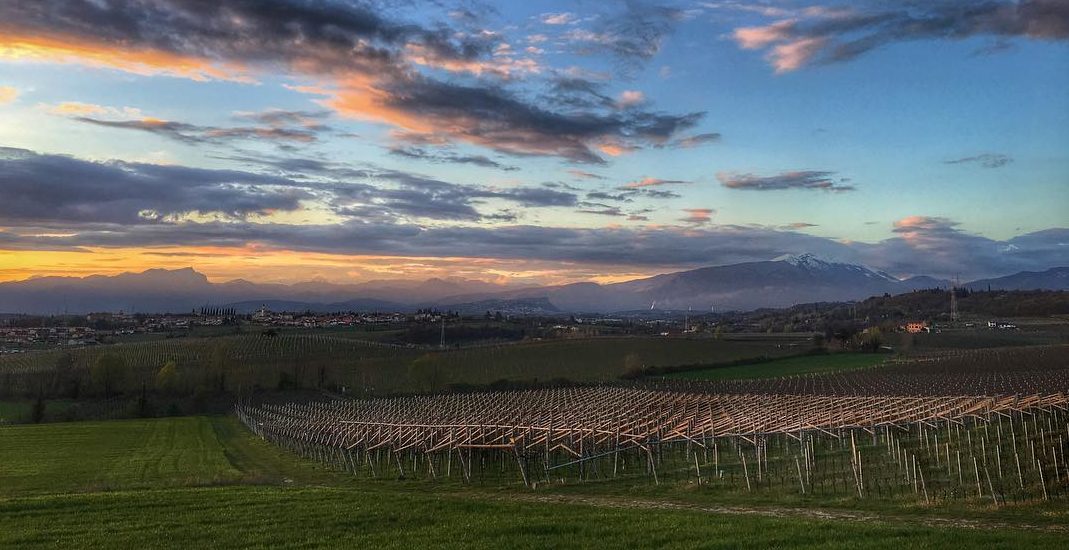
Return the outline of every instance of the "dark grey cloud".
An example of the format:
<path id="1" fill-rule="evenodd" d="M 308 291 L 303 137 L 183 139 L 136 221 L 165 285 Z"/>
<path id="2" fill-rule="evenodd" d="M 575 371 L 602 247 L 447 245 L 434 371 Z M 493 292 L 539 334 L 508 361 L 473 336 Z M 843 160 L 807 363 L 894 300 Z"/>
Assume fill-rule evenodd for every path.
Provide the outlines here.
<path id="1" fill-rule="evenodd" d="M 318 140 L 318 132 L 327 128 L 293 128 L 270 126 L 242 127 L 226 127 L 204 126 L 174 121 L 166 121 L 154 119 L 122 120 L 107 120 L 88 117 L 74 117 L 78 121 L 104 127 L 142 131 L 189 144 L 222 143 L 232 141 L 256 141 L 283 142 L 307 144 Z"/>
<path id="2" fill-rule="evenodd" d="M 693 135 L 681 137 L 673 141 L 670 145 L 679 148 L 692 148 L 711 143 L 719 142 L 721 138 L 721 133 L 702 133 Z"/>
<path id="3" fill-rule="evenodd" d="M 265 111 L 235 113 L 235 119 L 248 120 L 260 124 L 276 127 L 302 126 L 315 129 L 322 128 L 322 121 L 331 117 L 331 112 L 322 110 L 313 111 L 303 110 L 270 109 Z"/>
<path id="4" fill-rule="evenodd" d="M 325 205 L 341 216 L 381 220 L 420 218 L 473 221 L 485 218 L 479 207 L 488 201 L 501 201 L 529 208 L 572 207 L 579 201 L 576 193 L 541 187 L 514 187 L 501 189 L 452 183 L 403 171 L 366 167 L 354 167 L 311 159 L 280 159 L 273 161 L 245 156 L 244 161 L 278 169 L 275 174 L 237 170 L 206 169 L 116 161 L 92 162 L 59 155 L 46 155 L 18 149 L 0 149 L 0 219 L 9 225 L 105 223 L 127 225 L 162 223 L 186 214 L 217 214 L 235 220 L 276 211 L 293 211 L 301 207 L 303 200 Z"/>
<path id="5" fill-rule="evenodd" d="M 640 63 L 650 59 L 659 52 L 666 36 L 672 33 L 677 23 L 685 17 L 685 13 L 680 9 L 642 0 L 627 0 L 614 4 L 607 4 L 618 8 L 598 17 L 588 29 L 583 28 L 573 29 L 564 34 L 564 38 L 570 41 L 573 49 L 580 54 L 609 53 L 619 60 L 625 69 L 632 69 Z"/>
<path id="6" fill-rule="evenodd" d="M 474 86 L 440 81 L 422 77 L 414 77 L 389 87 L 388 106 L 410 114 L 436 127 L 451 128 L 451 135 L 506 153 L 516 155 L 544 155 L 559 156 L 581 163 L 604 164 L 605 160 L 595 150 L 599 144 L 624 144 L 630 147 L 664 144 L 681 132 L 694 127 L 705 114 L 700 112 L 677 115 L 640 110 L 554 111 L 530 103 L 511 91 L 497 86 Z M 453 122 L 467 121 L 459 126 Z"/>
<path id="7" fill-rule="evenodd" d="M 142 0 L 135 2 L 83 0 L 42 0 L 33 2 L 6 2 L 0 10 L 4 22 L 0 28 L 53 36 L 69 35 L 129 47 L 151 48 L 195 58 L 266 63 L 301 63 L 326 74 L 343 68 L 367 70 L 398 70 L 399 49 L 409 44 L 418 44 L 442 58 L 463 60 L 474 59 L 491 51 L 497 40 L 487 35 L 459 35 L 444 26 L 434 28 L 394 21 L 384 16 L 384 9 L 370 2 L 275 0 Z"/>
<path id="8" fill-rule="evenodd" d="M 584 202 L 580 204 L 581 208 L 576 211 L 577 213 L 589 214 L 613 217 L 622 217 L 627 216 L 619 207 L 598 203 Z"/>
<path id="9" fill-rule="evenodd" d="M 639 195 L 653 199 L 674 199 L 683 197 L 680 194 L 673 191 L 661 189 L 657 189 L 643 188 L 644 189 L 633 190 Z"/>
<path id="10" fill-rule="evenodd" d="M 414 147 L 393 147 L 388 150 L 391 155 L 437 163 L 445 163 L 468 164 L 482 167 L 499 169 L 506 171 L 514 171 L 519 169 L 515 166 L 502 164 L 483 155 L 462 155 L 449 152 L 433 152 Z"/>
<path id="11" fill-rule="evenodd" d="M 235 218 L 277 210 L 292 211 L 300 207 L 300 201 L 313 198 L 312 192 L 284 178 L 232 170 L 216 170 L 115 161 L 107 162 L 90 162 L 59 155 L 41 155 L 18 149 L 0 148 L 0 218 L 8 222 L 33 222 L 45 220 L 78 222 L 145 223 L 173 216 L 192 213 L 206 214 L 216 213 Z"/>
<path id="12" fill-rule="evenodd" d="M 575 169 L 570 169 L 566 171 L 573 176 L 578 179 L 588 179 L 603 180 L 608 179 L 604 176 L 587 171 Z"/>
<path id="13" fill-rule="evenodd" d="M 680 198 L 681 195 L 672 191 L 660 189 L 652 189 L 647 187 L 637 188 L 627 186 L 615 188 L 615 192 L 603 191 L 591 191 L 586 194 L 586 200 L 603 201 L 609 201 L 627 203 L 634 202 L 636 198 L 660 199 L 671 199 Z"/>
<path id="14" fill-rule="evenodd" d="M 550 92 L 543 97 L 548 101 L 556 105 L 568 108 L 579 109 L 610 108 L 615 106 L 616 101 L 606 93 L 606 83 L 570 75 L 558 75 L 551 80 Z"/>
<path id="15" fill-rule="evenodd" d="M 560 189 L 572 191 L 580 191 L 580 188 L 576 186 L 567 183 L 551 181 L 552 182 L 543 182 L 541 185 L 544 187 L 552 189 Z"/>
<path id="16" fill-rule="evenodd" d="M 822 171 L 792 171 L 770 176 L 759 176 L 751 174 L 718 173 L 717 178 L 724 187 L 735 189 L 766 191 L 796 189 L 821 190 L 825 191 L 838 192 L 855 191 L 855 186 L 844 183 L 848 180 L 833 177 L 836 172 Z"/>
<path id="17" fill-rule="evenodd" d="M 611 193 L 603 191 L 593 191 L 586 194 L 586 199 L 589 201 L 604 201 L 627 202 L 633 202 L 635 193 L 627 192 L 615 193 Z"/>
<path id="18" fill-rule="evenodd" d="M 998 168 L 1006 165 L 1012 162 L 1013 158 L 1006 154 L 990 153 L 983 154 L 966 157 L 945 161 L 948 164 L 976 164 L 985 168 Z"/>
<path id="19" fill-rule="evenodd" d="M 988 37 L 1001 44 L 1010 38 L 1024 38 L 1040 40 L 1069 40 L 1069 4 L 1063 0 L 988 0 L 973 2 L 962 2 L 955 0 L 934 0 L 929 2 L 863 3 L 848 4 L 838 8 L 812 10 L 807 16 L 782 19 L 768 26 L 737 30 L 735 37 L 743 47 L 759 48 L 772 47 L 770 58 L 779 71 L 792 70 L 811 63 L 831 63 L 849 60 L 891 43 L 924 39 L 942 39 L 959 40 L 974 37 Z"/>

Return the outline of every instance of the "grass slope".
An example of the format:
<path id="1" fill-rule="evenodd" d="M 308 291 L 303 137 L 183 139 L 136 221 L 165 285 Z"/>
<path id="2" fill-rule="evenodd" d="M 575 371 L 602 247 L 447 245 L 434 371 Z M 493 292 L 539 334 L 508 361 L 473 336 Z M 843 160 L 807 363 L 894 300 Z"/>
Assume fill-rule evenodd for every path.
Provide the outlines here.
<path id="1" fill-rule="evenodd" d="M 314 547 L 324 546 L 445 547 L 724 547 L 910 547 L 995 546 L 1064 547 L 1065 533 L 1018 529 L 964 529 L 895 519 L 836 521 L 818 517 L 819 511 L 801 517 L 773 510 L 720 514 L 663 501 L 637 502 L 620 488 L 574 487 L 568 491 L 537 493 L 514 487 L 483 488 L 452 483 L 368 481 L 317 468 L 255 438 L 231 417 L 195 417 L 0 428 L 0 547 L 224 547 L 233 546 Z"/>
<path id="2" fill-rule="evenodd" d="M 0 545 L 19 547 L 144 547 L 148 546 L 203 547 L 439 547 L 579 548 L 608 547 L 708 548 L 773 547 L 825 548 L 830 546 L 880 548 L 973 546 L 1055 548 L 1065 541 L 1049 533 L 1008 531 L 998 532 L 746 516 L 717 515 L 691 511 L 614 509 L 582 504 L 511 502 L 444 496 L 359 491 L 326 487 L 289 489 L 239 486 L 210 488 L 38 497 L 0 502 Z"/>
<path id="3" fill-rule="evenodd" d="M 774 378 L 810 374 L 819 374 L 870 367 L 882 362 L 888 357 L 884 355 L 856 353 L 838 353 L 840 354 L 812 355 L 784 358 L 760 363 L 684 371 L 665 375 L 667 378 L 713 380 Z"/>
<path id="4" fill-rule="evenodd" d="M 229 482 L 241 479 L 242 473 L 231 465 L 209 419 L 202 416 L 153 420 L 131 420 L 54 424 L 43 426 L 23 425 L 0 428 L 0 496 L 143 487 L 154 487 Z"/>

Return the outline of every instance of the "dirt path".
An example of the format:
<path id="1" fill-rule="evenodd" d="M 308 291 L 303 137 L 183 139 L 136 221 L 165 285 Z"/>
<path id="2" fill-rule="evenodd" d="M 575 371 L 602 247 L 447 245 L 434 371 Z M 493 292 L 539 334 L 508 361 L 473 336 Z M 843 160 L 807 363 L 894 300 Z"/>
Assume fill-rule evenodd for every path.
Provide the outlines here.
<path id="1" fill-rule="evenodd" d="M 1052 524 L 1046 525 L 1004 522 L 985 519 L 970 520 L 961 518 L 927 517 L 916 515 L 884 514 L 873 512 L 785 507 L 752 507 L 699 505 L 665 501 L 568 495 L 513 494 L 489 497 L 495 500 L 501 500 L 584 505 L 612 508 L 671 510 L 733 515 L 753 515 L 770 517 L 863 522 L 893 525 L 916 525 L 930 527 L 947 527 L 988 530 L 1017 529 L 1069 533 L 1069 526 Z"/>

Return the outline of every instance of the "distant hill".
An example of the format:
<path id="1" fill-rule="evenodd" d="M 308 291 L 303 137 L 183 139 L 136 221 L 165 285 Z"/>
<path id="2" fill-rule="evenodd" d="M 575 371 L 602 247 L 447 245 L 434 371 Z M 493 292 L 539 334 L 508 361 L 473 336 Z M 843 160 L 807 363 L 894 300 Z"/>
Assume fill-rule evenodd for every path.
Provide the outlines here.
<path id="1" fill-rule="evenodd" d="M 1041 272 L 1032 272 L 1026 271 L 1002 277 L 977 280 L 963 286 L 973 290 L 1023 290 L 1069 290 L 1069 267 L 1057 267 Z"/>
<path id="2" fill-rule="evenodd" d="M 499 292 L 510 287 L 458 278 L 417 281 L 374 281 L 350 285 L 313 281 L 292 284 L 254 283 L 242 279 L 213 284 L 204 275 L 190 268 L 172 270 L 152 269 L 139 273 L 124 273 L 116 276 L 66 277 L 44 277 L 0 284 L 0 313 L 56 314 L 63 313 L 81 314 L 98 311 L 157 312 L 185 313 L 203 306 L 234 307 L 244 314 L 254 311 L 265 305 L 275 311 L 403 311 L 453 295 L 477 292 Z"/>
<path id="3" fill-rule="evenodd" d="M 765 261 L 695 269 L 612 284 L 586 282 L 540 287 L 513 287 L 460 278 L 438 278 L 421 281 L 387 280 L 348 284 L 313 281 L 291 284 L 265 284 L 239 280 L 215 284 L 191 268 L 172 270 L 156 269 L 113 276 L 71 277 L 44 277 L 0 284 L 0 313 L 84 313 L 96 311 L 188 312 L 202 306 L 236 307 L 240 312 L 252 312 L 264 305 L 274 311 L 410 311 L 423 306 L 477 313 L 489 310 L 518 314 L 599 313 L 645 310 L 747 311 L 762 308 L 779 308 L 803 303 L 857 301 L 871 296 L 898 295 L 916 290 L 949 287 L 949 281 L 922 276 L 901 280 L 875 269 L 804 254 Z M 1041 272 L 1023 272 L 999 278 L 979 280 L 963 285 L 971 289 L 1069 289 L 1069 267 L 1060 267 Z"/>
<path id="4" fill-rule="evenodd" d="M 784 307 L 799 303 L 826 301 L 831 302 L 856 300 L 875 295 L 894 294 L 948 284 L 930 277 L 917 277 L 903 281 L 885 273 L 867 267 L 821 259 L 812 255 L 778 257 L 774 260 L 703 268 L 613 284 L 580 283 L 501 293 L 497 297 L 514 299 L 545 296 L 558 310 L 572 312 L 609 312 L 647 309 L 687 310 L 708 311 L 713 308 L 720 310 L 750 310 L 765 307 Z"/>

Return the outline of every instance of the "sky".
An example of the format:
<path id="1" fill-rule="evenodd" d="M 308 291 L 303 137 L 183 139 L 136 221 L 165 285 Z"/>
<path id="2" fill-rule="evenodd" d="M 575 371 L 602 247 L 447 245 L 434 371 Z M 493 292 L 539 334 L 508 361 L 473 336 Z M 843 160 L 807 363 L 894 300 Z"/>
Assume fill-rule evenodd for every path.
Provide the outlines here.
<path id="1" fill-rule="evenodd" d="M 510 284 L 620 281 L 669 271 L 811 253 L 833 260 L 863 264 L 903 277 L 920 274 L 971 279 L 1069 264 L 1069 0 L 795 2 L 586 0 L 564 2 L 215 0 L 17 0 L 0 3 L 0 281 L 55 275 L 79 276 L 191 266 L 214 280 L 350 282 L 400 278 L 461 277 Z"/>

